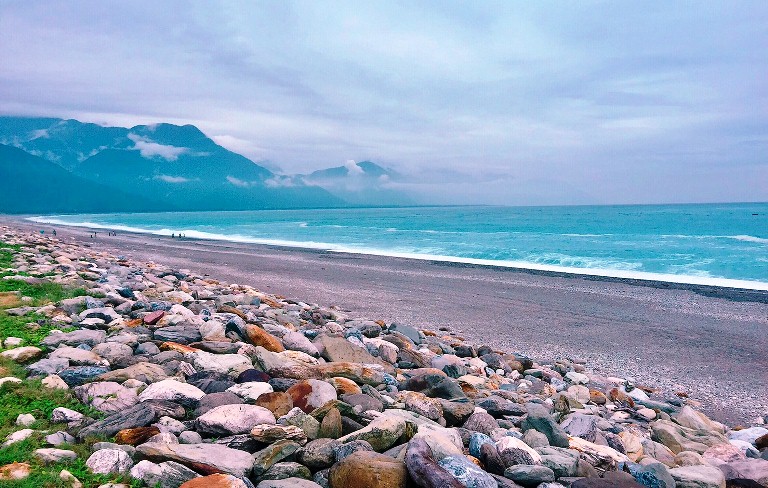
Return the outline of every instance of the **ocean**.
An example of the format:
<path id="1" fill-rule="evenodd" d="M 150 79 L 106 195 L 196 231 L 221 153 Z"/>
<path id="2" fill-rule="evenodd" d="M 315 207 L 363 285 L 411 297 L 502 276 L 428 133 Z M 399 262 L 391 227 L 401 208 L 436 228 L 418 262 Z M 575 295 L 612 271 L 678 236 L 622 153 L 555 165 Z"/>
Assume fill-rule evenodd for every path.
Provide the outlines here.
<path id="1" fill-rule="evenodd" d="M 38 216 L 29 219 L 49 225 L 67 225 L 164 235 L 183 233 L 187 238 L 220 240 L 456 262 L 513 267 L 594 275 L 768 290 L 768 203 L 725 204 L 514 207 L 477 206 L 253 211 Z"/>

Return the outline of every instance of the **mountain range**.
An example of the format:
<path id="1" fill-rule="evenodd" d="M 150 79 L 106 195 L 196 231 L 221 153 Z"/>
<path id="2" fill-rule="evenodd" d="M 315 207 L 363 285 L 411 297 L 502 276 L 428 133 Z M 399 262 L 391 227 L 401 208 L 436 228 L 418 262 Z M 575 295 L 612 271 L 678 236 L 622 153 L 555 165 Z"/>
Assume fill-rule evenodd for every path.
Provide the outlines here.
<path id="1" fill-rule="evenodd" d="M 368 161 L 320 170 L 307 175 L 281 175 L 219 145 L 193 125 L 154 124 L 131 127 L 104 127 L 96 124 L 51 118 L 0 117 L 0 213 L 58 213 L 233 210 L 342 207 L 352 205 L 400 205 L 410 203 L 407 197 L 387 188 L 388 183 L 399 178 L 399 174 Z"/>

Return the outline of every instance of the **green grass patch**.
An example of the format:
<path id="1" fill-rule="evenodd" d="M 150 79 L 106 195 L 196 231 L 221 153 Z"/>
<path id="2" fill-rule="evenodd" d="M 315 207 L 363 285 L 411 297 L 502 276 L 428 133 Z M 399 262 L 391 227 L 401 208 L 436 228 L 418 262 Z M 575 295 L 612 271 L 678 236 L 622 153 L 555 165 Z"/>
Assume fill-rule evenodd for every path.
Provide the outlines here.
<path id="1" fill-rule="evenodd" d="M 37 302 L 34 304 L 39 305 L 48 302 L 57 302 L 63 299 L 86 295 L 87 291 L 83 288 L 67 289 L 59 284 L 47 281 L 37 284 L 32 284 L 19 280 L 12 280 L 2 279 L 0 282 L 0 291 L 18 291 L 24 296 L 32 297 Z"/>
<path id="2" fill-rule="evenodd" d="M 73 330 L 70 326 L 63 324 L 58 325 L 50 323 L 46 318 L 39 315 L 12 316 L 0 310 L 0 338 L 15 337 L 23 339 L 25 346 L 36 346 L 54 329 L 65 331 Z"/>
<path id="3" fill-rule="evenodd" d="M 21 383 L 3 385 L 0 389 L 0 442 L 11 433 L 22 429 L 14 423 L 19 414 L 32 414 L 38 420 L 28 428 L 36 429 L 35 434 L 25 440 L 0 449 L 0 466 L 14 462 L 26 462 L 32 466 L 32 474 L 24 480 L 8 481 L 0 481 L 0 487 L 19 488 L 67 488 L 71 486 L 59 478 L 59 474 L 62 469 L 67 469 L 87 487 L 94 487 L 108 483 L 127 483 L 137 487 L 141 484 L 125 476 L 113 475 L 95 475 L 86 468 L 85 462 L 90 455 L 93 443 L 107 439 L 90 438 L 81 443 L 70 445 L 62 445 L 57 448 L 71 450 L 77 453 L 78 458 L 72 461 L 46 465 L 36 460 L 33 454 L 36 449 L 48 447 L 44 439 L 47 434 L 66 429 L 65 424 L 54 424 L 49 421 L 52 411 L 58 407 L 66 407 L 94 418 L 102 417 L 103 414 L 79 402 L 73 395 L 71 390 L 50 389 L 43 387 L 39 380 L 26 379 Z M 21 378 L 25 378 L 23 367 L 0 357 L 0 376 L 12 375 Z"/>

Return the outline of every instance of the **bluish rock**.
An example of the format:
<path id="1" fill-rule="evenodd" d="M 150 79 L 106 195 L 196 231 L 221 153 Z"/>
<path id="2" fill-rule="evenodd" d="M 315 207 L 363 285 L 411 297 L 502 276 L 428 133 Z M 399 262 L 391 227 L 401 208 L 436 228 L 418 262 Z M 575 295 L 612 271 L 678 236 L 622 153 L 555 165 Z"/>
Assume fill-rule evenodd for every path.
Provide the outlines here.
<path id="1" fill-rule="evenodd" d="M 30 376 L 46 376 L 51 374 L 55 374 L 69 367 L 69 360 L 65 358 L 49 358 L 47 359 L 43 359 L 27 366 L 26 369 Z"/>
<path id="2" fill-rule="evenodd" d="M 505 477 L 510 479 L 523 486 L 537 486 L 542 483 L 547 482 L 551 482 L 555 480 L 555 474 L 551 469 L 544 466 L 536 465 L 515 465 L 507 468 L 504 473 Z"/>
<path id="3" fill-rule="evenodd" d="M 549 441 L 552 446 L 568 448 L 569 444 L 568 436 L 565 432 L 550 414 L 548 409 L 541 405 L 537 404 L 528 404 L 528 414 L 521 424 L 522 431 L 526 431 L 532 429 L 536 430 L 546 435 Z"/>
<path id="4" fill-rule="evenodd" d="M 469 443 L 469 454 L 477 458 L 481 458 L 481 449 L 482 445 L 487 443 L 494 444 L 494 443 L 490 436 L 482 433 L 477 432 L 473 432 L 470 436 Z"/>
<path id="5" fill-rule="evenodd" d="M 442 459 L 438 462 L 439 466 L 446 470 L 452 476 L 464 486 L 467 488 L 497 488 L 498 485 L 495 479 L 488 473 L 483 470 L 464 456 L 449 456 Z"/>
<path id="6" fill-rule="evenodd" d="M 405 325 L 393 323 L 388 330 L 395 332 L 401 333 L 417 345 L 421 344 L 422 341 L 421 336 L 418 330 L 412 327 Z"/>
<path id="7" fill-rule="evenodd" d="M 649 488 L 675 488 L 676 482 L 669 472 L 666 466 L 660 463 L 654 463 L 646 465 L 642 465 L 630 462 L 626 462 L 618 468 L 630 473 L 637 482 L 642 485 Z"/>
<path id="8" fill-rule="evenodd" d="M 77 367 L 70 367 L 58 372 L 58 374 L 67 385 L 71 387 L 82 385 L 109 371 L 110 368 L 93 366 L 81 366 Z"/>

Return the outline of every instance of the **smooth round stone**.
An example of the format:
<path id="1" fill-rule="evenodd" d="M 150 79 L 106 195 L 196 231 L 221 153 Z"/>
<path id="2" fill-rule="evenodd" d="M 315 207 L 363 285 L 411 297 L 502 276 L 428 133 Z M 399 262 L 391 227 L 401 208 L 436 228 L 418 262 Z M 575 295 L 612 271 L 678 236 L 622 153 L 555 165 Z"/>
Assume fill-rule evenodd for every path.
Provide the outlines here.
<path id="1" fill-rule="evenodd" d="M 239 374 L 236 380 L 236 383 L 261 382 L 267 382 L 271 379 L 268 374 L 258 370 L 254 369 L 247 369 Z"/>
<path id="2" fill-rule="evenodd" d="M 180 444 L 198 444 L 203 442 L 202 437 L 197 432 L 191 431 L 184 431 L 179 434 L 178 439 Z"/>
<path id="3" fill-rule="evenodd" d="M 332 488 L 352 487 L 381 488 L 406 488 L 408 477 L 406 467 L 403 462 L 382 454 L 365 451 L 359 451 L 350 455 L 340 462 L 336 463 L 330 470 L 328 479 Z"/>
<path id="4" fill-rule="evenodd" d="M 476 432 L 474 432 L 470 435 L 469 444 L 469 454 L 477 458 L 481 458 L 481 448 L 483 444 L 494 444 L 493 440 L 488 435 Z"/>
<path id="5" fill-rule="evenodd" d="M 364 440 L 356 440 L 348 443 L 336 445 L 333 449 L 335 458 L 337 462 L 341 461 L 355 452 L 366 451 L 374 451 L 374 450 L 370 443 Z"/>
<path id="6" fill-rule="evenodd" d="M 444 469 L 457 480 L 466 488 L 497 488 L 498 485 L 495 479 L 488 473 L 472 462 L 466 456 L 447 456 L 439 461 L 438 465 Z"/>

